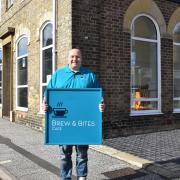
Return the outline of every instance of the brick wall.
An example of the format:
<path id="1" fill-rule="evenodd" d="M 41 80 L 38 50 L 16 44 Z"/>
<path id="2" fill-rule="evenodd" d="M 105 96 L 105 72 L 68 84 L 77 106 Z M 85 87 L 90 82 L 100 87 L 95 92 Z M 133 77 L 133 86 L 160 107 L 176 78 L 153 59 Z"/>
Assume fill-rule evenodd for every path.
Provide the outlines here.
<path id="1" fill-rule="evenodd" d="M 100 2 L 99 0 L 95 1 L 87 0 L 86 1 L 76 0 L 77 1 L 72 1 L 72 47 L 78 47 L 82 49 L 84 62 L 83 60 L 84 67 L 85 66 L 91 67 L 98 75 L 101 61 L 100 54 L 100 48 L 99 43 L 100 39 L 100 35 L 101 30 L 99 25 L 100 21 L 99 12 Z"/>
<path id="2" fill-rule="evenodd" d="M 107 107 L 104 116 L 104 121 L 103 126 L 105 138 L 123 135 L 136 134 L 144 132 L 150 132 L 160 130 L 171 129 L 180 126 L 179 120 L 179 114 L 173 114 L 173 54 L 172 39 L 161 38 L 161 74 L 162 104 L 162 114 L 158 115 L 138 116 L 130 116 L 130 38 L 130 34 L 123 31 L 123 21 L 125 13 L 132 1 L 133 0 L 125 0 L 121 1 L 117 0 L 100 1 L 91 1 L 81 2 L 78 0 L 73 0 L 73 19 L 72 23 L 73 33 L 73 46 L 78 46 L 83 49 L 84 59 L 84 65 L 87 66 L 99 74 L 99 78 L 102 86 L 105 92 L 105 98 Z M 159 7 L 163 15 L 167 24 L 173 13 L 179 5 L 179 4 L 163 0 L 156 0 L 155 2 Z"/>
<path id="3" fill-rule="evenodd" d="M 21 3 L 20 1 L 15 1 L 12 7 L 7 11 L 4 5 L 5 1 L 3 1 L 2 12 L 2 20 L 0 23 L 0 33 L 3 33 L 6 28 L 10 27 L 14 27 L 15 29 L 14 42 L 12 46 L 13 50 L 13 105 L 13 109 L 15 113 L 16 122 L 19 122 L 28 125 L 32 127 L 42 127 L 43 115 L 39 114 L 40 108 L 40 34 L 39 36 L 40 29 L 43 24 L 45 20 L 52 20 L 52 2 L 48 0 L 42 0 L 38 1 L 32 0 L 25 0 Z M 16 108 L 16 43 L 19 37 L 25 34 L 28 36 L 29 45 L 28 43 L 28 112 L 17 111 Z M 8 99 L 4 98 L 5 102 Z"/>
<path id="4" fill-rule="evenodd" d="M 162 96 L 162 112 L 165 113 L 172 113 L 173 111 L 173 43 L 172 39 L 166 39 L 162 38 L 161 41 L 161 76 Z"/>
<path id="5" fill-rule="evenodd" d="M 57 44 L 56 42 L 57 50 L 57 62 L 56 67 L 58 68 L 67 65 L 67 56 L 68 52 L 72 47 L 72 4 L 71 0 L 58 0 L 58 2 L 57 7 L 58 5 L 57 12 Z"/>
<path id="6" fill-rule="evenodd" d="M 170 18 L 174 12 L 179 6 L 180 8 L 180 4 L 179 3 L 171 2 L 167 0 L 155 0 L 155 1 L 162 13 L 166 22 L 167 23 L 168 23 Z"/>
<path id="7" fill-rule="evenodd" d="M 13 109 L 15 113 L 16 122 L 18 122 L 34 128 L 42 130 L 42 127 L 44 127 L 44 115 L 40 113 L 40 29 L 43 24 L 47 21 L 51 21 L 53 17 L 52 8 L 52 1 L 48 0 L 42 0 L 38 1 L 34 0 L 25 0 L 21 2 L 17 0 L 9 10 L 7 10 L 5 4 L 5 0 L 2 0 L 2 10 L 1 12 L 2 20 L 0 23 L 0 35 L 9 27 L 15 27 L 15 32 L 13 48 L 14 53 L 13 58 Z M 58 0 L 57 7 L 57 22 L 56 49 L 57 53 L 56 54 L 57 58 L 55 67 L 57 68 L 61 67 L 67 64 L 67 52 L 71 49 L 72 45 L 71 12 L 71 1 Z M 28 111 L 26 112 L 16 110 L 16 43 L 19 37 L 25 34 L 28 36 L 29 45 L 28 43 Z M 8 100 L 7 98 L 3 100 Z"/>

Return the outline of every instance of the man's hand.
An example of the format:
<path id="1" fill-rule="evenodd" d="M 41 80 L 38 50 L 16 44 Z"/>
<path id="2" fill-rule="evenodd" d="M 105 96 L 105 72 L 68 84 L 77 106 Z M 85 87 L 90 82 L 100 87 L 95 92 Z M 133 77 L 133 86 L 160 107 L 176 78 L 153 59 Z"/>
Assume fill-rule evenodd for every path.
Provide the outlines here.
<path id="1" fill-rule="evenodd" d="M 48 104 L 47 106 L 46 102 L 44 97 L 42 104 L 42 110 L 45 112 L 47 112 L 48 108 Z"/>
<path id="2" fill-rule="evenodd" d="M 99 110 L 100 112 L 104 112 L 105 108 L 104 99 L 102 97 L 101 103 L 99 105 Z"/>

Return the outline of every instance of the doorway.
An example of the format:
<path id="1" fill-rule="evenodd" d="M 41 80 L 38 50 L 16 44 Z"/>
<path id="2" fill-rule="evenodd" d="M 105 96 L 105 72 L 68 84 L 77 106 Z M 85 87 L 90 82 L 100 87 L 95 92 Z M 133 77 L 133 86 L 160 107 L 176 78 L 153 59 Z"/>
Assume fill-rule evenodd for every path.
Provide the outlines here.
<path id="1" fill-rule="evenodd" d="M 11 61 L 12 55 L 11 43 L 9 43 L 3 46 L 3 71 L 2 75 L 3 89 L 2 87 L 3 91 L 2 106 L 2 116 L 10 118 L 10 112 L 12 109 L 12 89 L 13 91 L 12 86 L 12 65 Z"/>

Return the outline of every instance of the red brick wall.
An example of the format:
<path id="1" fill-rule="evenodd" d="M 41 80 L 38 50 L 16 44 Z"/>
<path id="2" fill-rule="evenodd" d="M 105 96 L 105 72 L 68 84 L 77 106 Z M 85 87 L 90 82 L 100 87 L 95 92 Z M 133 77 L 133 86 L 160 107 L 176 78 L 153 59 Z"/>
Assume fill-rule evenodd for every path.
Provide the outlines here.
<path id="1" fill-rule="evenodd" d="M 123 32 L 123 19 L 125 13 L 132 1 L 133 0 L 85 0 L 87 1 L 74 0 L 72 7 L 72 37 L 73 47 L 79 47 L 83 50 L 84 60 L 84 65 L 95 71 L 98 75 L 102 86 L 105 92 L 105 96 L 107 107 L 106 111 L 104 114 L 104 121 L 103 125 L 104 131 L 104 137 L 113 137 L 121 135 L 138 134 L 136 133 L 150 132 L 168 129 L 176 127 L 180 127 L 178 120 L 180 116 L 179 114 L 173 114 L 173 53 L 172 40 L 163 38 L 161 41 L 161 61 L 162 109 L 162 114 L 158 115 L 138 116 L 130 116 L 130 39 L 130 34 Z M 167 24 L 173 13 L 179 5 L 179 4 L 163 0 L 155 0 L 155 2 L 160 9 Z"/>

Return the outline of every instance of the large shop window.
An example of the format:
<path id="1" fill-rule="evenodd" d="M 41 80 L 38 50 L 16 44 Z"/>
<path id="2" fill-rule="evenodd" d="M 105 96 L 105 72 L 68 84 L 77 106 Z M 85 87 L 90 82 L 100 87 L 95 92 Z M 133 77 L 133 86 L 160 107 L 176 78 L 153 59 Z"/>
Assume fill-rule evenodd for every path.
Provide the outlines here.
<path id="1" fill-rule="evenodd" d="M 180 24 L 176 25 L 176 26 L 174 30 L 173 42 L 173 46 L 174 56 L 173 60 L 174 68 L 173 67 L 174 71 L 174 111 L 176 111 L 180 112 Z"/>
<path id="2" fill-rule="evenodd" d="M 28 104 L 28 93 L 27 76 L 28 64 L 27 59 L 28 61 L 28 55 L 27 46 L 28 42 L 27 37 L 23 37 L 18 41 L 17 48 L 17 109 L 22 110 L 27 110 Z"/>
<path id="3" fill-rule="evenodd" d="M 41 79 L 41 86 L 40 84 L 41 90 L 41 99 L 40 97 L 41 104 L 43 99 L 43 95 L 49 81 L 53 72 L 53 56 L 52 52 L 53 48 L 53 40 L 52 27 L 52 23 L 46 23 L 42 29 L 41 34 Z"/>
<path id="4" fill-rule="evenodd" d="M 0 107 L 2 104 L 2 58 L 3 60 L 2 53 L 2 49 L 0 49 Z"/>
<path id="5" fill-rule="evenodd" d="M 159 113 L 161 108 L 160 101 L 160 37 L 157 24 L 151 17 L 143 15 L 135 17 L 132 25 L 131 40 L 131 115 L 142 114 L 148 114 Z"/>

